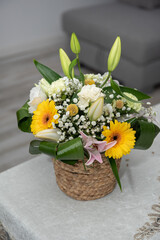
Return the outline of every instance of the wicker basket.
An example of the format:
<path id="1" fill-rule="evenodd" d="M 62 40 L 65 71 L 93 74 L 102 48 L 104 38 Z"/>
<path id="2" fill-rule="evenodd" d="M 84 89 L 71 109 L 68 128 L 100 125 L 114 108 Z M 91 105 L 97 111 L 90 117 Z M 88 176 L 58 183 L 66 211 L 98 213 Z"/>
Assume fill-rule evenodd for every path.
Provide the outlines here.
<path id="1" fill-rule="evenodd" d="M 95 161 L 93 166 L 87 167 L 87 171 L 84 170 L 84 167 L 82 161 L 80 161 L 74 165 L 72 165 L 66 164 L 58 160 L 53 160 L 56 178 L 57 183 L 59 187 L 64 193 L 73 198 L 77 200 L 92 200 L 97 199 L 103 197 L 113 191 L 115 187 L 116 181 L 115 177 L 114 176 L 109 163 L 104 155 L 102 155 L 103 163 L 101 164 Z M 119 170 L 121 159 L 117 159 L 116 162 L 118 170 Z"/>

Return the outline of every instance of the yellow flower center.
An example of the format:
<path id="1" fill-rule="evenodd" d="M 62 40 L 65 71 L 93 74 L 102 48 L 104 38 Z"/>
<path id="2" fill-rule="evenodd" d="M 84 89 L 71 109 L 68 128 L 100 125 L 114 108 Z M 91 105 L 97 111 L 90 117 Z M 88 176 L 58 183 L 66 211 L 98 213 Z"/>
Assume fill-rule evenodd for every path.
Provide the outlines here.
<path id="1" fill-rule="evenodd" d="M 85 79 L 85 85 L 91 85 L 95 84 L 95 81 L 92 79 Z"/>
<path id="2" fill-rule="evenodd" d="M 48 123 L 51 118 L 50 114 L 48 112 L 45 116 L 44 114 L 42 121 L 44 124 Z"/>
<path id="3" fill-rule="evenodd" d="M 111 141 L 115 141 L 116 139 L 117 143 L 121 140 L 121 135 L 118 133 L 113 133 L 113 135 L 111 137 Z"/>

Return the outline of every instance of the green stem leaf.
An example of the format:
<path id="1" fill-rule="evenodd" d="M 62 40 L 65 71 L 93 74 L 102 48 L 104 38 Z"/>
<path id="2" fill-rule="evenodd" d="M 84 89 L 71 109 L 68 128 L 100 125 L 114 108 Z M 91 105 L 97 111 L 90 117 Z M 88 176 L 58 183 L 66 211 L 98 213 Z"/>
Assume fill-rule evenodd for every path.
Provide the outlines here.
<path id="1" fill-rule="evenodd" d="M 79 56 L 80 55 L 76 54 L 77 58 L 78 70 L 79 68 L 80 76 L 80 80 L 84 86 L 84 75 L 81 70 L 79 58 Z"/>
<path id="2" fill-rule="evenodd" d="M 123 94 L 125 92 L 130 93 L 136 96 L 139 101 L 142 100 L 152 98 L 146 94 L 143 93 L 135 89 L 130 88 L 122 86 L 120 86 L 120 89 Z"/>
<path id="3" fill-rule="evenodd" d="M 111 75 L 111 73 L 110 71 L 106 79 L 101 86 L 101 88 L 103 88 L 109 79 Z"/>
<path id="4" fill-rule="evenodd" d="M 35 65 L 37 69 L 48 82 L 48 83 L 52 84 L 51 83 L 59 79 L 60 77 L 61 79 L 61 76 L 48 67 L 40 63 L 34 59 L 34 61 L 33 59 Z"/>
<path id="5" fill-rule="evenodd" d="M 72 79 L 74 77 L 74 73 L 73 69 L 76 65 L 78 63 L 77 58 L 75 59 L 70 63 L 69 68 L 69 74 Z"/>
<path id="6" fill-rule="evenodd" d="M 112 77 L 111 79 L 111 86 L 116 93 L 122 96 L 127 99 L 127 100 L 135 103 L 139 103 L 139 101 L 134 100 L 127 96 L 122 92 L 120 87 L 117 83 L 112 80 Z"/>
<path id="7" fill-rule="evenodd" d="M 109 162 L 112 169 L 114 175 L 116 179 L 120 189 L 122 191 L 121 183 L 120 180 L 117 167 L 115 160 L 116 159 L 111 158 L 107 158 Z"/>

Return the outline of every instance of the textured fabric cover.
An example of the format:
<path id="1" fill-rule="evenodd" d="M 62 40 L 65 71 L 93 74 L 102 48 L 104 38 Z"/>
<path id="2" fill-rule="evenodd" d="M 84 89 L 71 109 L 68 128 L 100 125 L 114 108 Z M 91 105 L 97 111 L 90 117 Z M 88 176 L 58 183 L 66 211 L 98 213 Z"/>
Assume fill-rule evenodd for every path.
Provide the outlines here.
<path id="1" fill-rule="evenodd" d="M 125 2 L 129 4 L 141 7 L 148 9 L 153 9 L 151 8 L 159 7 L 160 5 L 160 0 L 119 0 Z"/>
<path id="2" fill-rule="evenodd" d="M 158 60 L 160 57 L 160 9 L 156 9 L 148 11 L 143 9 L 134 7 L 128 4 L 123 3 L 118 1 L 118 2 L 101 5 L 80 9 L 69 11 L 64 13 L 62 21 L 64 30 L 70 34 L 75 31 L 79 38 L 85 41 L 104 49 L 109 50 L 118 34 L 121 38 L 122 42 L 122 57 L 131 61 L 136 64 L 140 64 L 149 63 L 154 60 Z"/>

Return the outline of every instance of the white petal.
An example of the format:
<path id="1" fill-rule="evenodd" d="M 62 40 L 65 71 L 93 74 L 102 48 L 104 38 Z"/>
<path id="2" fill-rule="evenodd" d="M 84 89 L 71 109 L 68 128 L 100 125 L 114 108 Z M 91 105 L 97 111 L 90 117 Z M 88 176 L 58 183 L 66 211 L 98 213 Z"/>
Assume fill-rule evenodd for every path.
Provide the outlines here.
<path id="1" fill-rule="evenodd" d="M 100 117 L 103 111 L 104 99 L 105 98 L 101 97 L 99 98 L 93 103 L 89 109 L 88 116 L 90 120 L 95 121 Z"/>
<path id="2" fill-rule="evenodd" d="M 58 129 L 45 129 L 47 130 L 43 130 L 39 132 L 35 135 L 35 137 L 43 139 L 46 139 L 58 141 L 60 137 L 60 135 L 58 133 Z"/>

